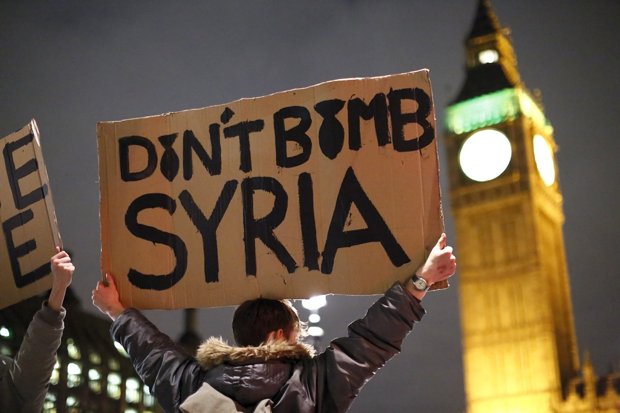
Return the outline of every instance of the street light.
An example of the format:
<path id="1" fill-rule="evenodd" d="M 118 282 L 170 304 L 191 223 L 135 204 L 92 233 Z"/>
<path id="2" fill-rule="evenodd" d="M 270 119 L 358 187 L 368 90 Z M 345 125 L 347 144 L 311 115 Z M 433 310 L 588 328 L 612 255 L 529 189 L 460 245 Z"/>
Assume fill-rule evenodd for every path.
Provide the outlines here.
<path id="1" fill-rule="evenodd" d="M 319 296 L 314 296 L 308 299 L 303 299 L 302 302 L 302 306 L 312 312 L 316 312 L 327 304 L 326 295 L 317 295 Z"/>
<path id="2" fill-rule="evenodd" d="M 326 295 L 319 295 L 306 299 L 302 299 L 301 305 L 310 312 L 308 319 L 308 327 L 307 331 L 310 338 L 311 336 L 312 344 L 316 347 L 318 347 L 321 338 L 324 334 L 324 330 L 318 325 L 321 319 L 320 315 L 318 313 L 319 310 L 327 305 Z"/>

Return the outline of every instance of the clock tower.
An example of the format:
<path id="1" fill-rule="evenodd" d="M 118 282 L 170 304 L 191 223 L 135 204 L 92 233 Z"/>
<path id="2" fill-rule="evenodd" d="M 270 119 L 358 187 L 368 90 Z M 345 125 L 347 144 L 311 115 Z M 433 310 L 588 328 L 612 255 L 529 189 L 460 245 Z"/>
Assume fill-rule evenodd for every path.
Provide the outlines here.
<path id="1" fill-rule="evenodd" d="M 562 228 L 564 219 L 555 153 L 557 149 L 551 125 L 545 115 L 539 96 L 526 88 L 517 69 L 517 62 L 508 29 L 502 28 L 487 0 L 479 0 L 475 20 L 466 41 L 466 77 L 459 94 L 446 110 L 446 129 L 445 140 L 449 163 L 450 192 L 459 252 L 459 279 L 467 413 L 528 412 L 551 412 L 567 392 L 567 384 L 577 373 L 579 365 Z"/>

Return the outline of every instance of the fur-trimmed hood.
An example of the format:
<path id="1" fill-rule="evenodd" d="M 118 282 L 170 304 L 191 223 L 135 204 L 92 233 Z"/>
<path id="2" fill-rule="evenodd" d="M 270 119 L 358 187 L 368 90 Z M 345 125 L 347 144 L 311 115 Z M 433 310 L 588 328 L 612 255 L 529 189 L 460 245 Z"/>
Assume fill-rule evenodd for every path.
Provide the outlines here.
<path id="1" fill-rule="evenodd" d="M 221 338 L 211 337 L 202 343 L 199 347 L 196 353 L 196 358 L 202 368 L 207 370 L 221 364 L 226 363 L 236 365 L 264 362 L 281 359 L 296 360 L 313 358 L 315 351 L 312 346 L 301 343 L 292 344 L 285 341 L 271 341 L 259 346 L 236 347 L 230 345 Z"/>

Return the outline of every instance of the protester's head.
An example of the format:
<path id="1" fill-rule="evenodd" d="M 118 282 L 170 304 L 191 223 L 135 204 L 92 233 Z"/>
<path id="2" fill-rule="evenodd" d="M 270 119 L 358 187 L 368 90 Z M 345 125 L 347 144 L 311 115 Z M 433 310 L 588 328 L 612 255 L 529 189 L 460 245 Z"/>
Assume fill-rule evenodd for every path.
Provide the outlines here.
<path id="1" fill-rule="evenodd" d="M 302 326 L 297 311 L 288 300 L 278 300 L 259 298 L 258 299 L 250 300 L 244 302 L 236 309 L 232 323 L 234 338 L 238 346 L 257 346 L 265 342 L 269 339 L 274 339 L 278 337 L 291 343 L 296 343 Z"/>

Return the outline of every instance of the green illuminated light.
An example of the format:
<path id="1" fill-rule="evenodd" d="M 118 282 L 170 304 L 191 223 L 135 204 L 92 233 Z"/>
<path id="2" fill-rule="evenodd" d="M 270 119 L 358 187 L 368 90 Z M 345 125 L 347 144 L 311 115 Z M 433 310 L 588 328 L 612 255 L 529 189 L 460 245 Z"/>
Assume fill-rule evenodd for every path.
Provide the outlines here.
<path id="1" fill-rule="evenodd" d="M 505 121 L 514 119 L 521 114 L 532 119 L 538 124 L 542 126 L 548 125 L 548 121 L 539 107 L 524 90 L 517 88 L 505 89 L 489 94 L 470 99 L 453 105 L 446 109 L 446 123 L 448 131 L 459 134 L 494 125 Z"/>

